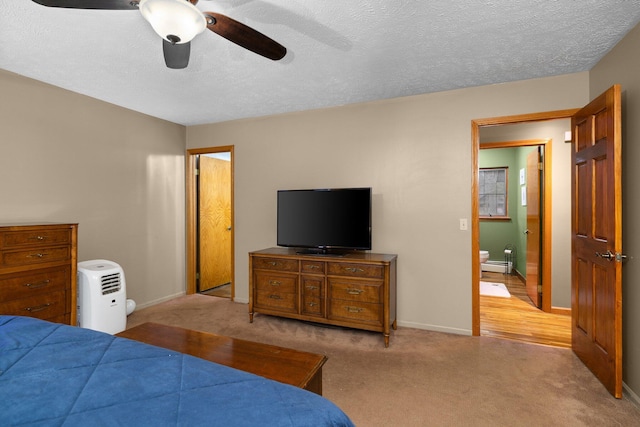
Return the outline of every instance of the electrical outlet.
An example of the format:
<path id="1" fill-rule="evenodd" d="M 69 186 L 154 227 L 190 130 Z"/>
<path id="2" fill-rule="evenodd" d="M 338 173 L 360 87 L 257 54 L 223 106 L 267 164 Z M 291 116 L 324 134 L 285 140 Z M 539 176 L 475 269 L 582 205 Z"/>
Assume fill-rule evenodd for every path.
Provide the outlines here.
<path id="1" fill-rule="evenodd" d="M 460 225 L 459 226 L 461 231 L 465 231 L 468 230 L 468 223 L 466 218 L 462 218 L 458 221 L 460 221 Z"/>

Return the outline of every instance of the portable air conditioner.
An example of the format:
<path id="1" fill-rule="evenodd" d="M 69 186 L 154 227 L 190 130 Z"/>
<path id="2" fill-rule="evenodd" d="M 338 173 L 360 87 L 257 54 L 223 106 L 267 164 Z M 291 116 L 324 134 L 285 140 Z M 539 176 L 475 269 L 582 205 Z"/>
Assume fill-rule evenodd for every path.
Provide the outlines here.
<path id="1" fill-rule="evenodd" d="M 112 261 L 102 260 L 91 260 L 78 263 L 77 273 L 78 281 L 77 310 L 78 326 L 112 334 L 122 332 L 126 327 L 127 309 L 126 290 L 124 273 L 121 267 Z"/>

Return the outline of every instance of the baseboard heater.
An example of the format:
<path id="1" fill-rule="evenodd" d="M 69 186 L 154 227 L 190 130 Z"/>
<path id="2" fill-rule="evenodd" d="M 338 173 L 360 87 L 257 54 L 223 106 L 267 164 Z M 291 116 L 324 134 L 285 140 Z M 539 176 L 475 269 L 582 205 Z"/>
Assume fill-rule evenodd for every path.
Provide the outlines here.
<path id="1" fill-rule="evenodd" d="M 507 262 L 503 261 L 495 261 L 489 260 L 486 262 L 481 264 L 482 271 L 493 272 L 503 273 L 510 274 L 512 273 L 512 261 Z"/>

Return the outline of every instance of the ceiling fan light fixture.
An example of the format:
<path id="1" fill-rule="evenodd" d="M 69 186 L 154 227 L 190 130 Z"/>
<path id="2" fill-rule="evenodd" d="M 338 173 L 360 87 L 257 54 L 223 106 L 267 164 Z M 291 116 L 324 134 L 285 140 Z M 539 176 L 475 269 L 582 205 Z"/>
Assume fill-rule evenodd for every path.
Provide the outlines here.
<path id="1" fill-rule="evenodd" d="M 181 44 L 190 42 L 193 38 L 204 30 L 207 26 L 206 19 L 200 10 L 188 1 L 184 0 L 141 0 L 139 3 L 139 9 L 142 15 L 151 25 L 156 33 L 166 40 L 174 44 Z"/>

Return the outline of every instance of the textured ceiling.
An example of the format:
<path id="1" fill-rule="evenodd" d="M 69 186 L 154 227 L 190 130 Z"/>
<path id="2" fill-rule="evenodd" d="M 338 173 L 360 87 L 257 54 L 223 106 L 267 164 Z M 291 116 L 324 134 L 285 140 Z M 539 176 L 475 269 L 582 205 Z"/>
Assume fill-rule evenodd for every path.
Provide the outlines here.
<path id="1" fill-rule="evenodd" d="M 179 124 L 192 125 L 325 107 L 590 70 L 640 19 L 640 0 L 441 0 L 419 1 L 397 0 L 325 0 L 321 1 L 283 0 L 200 0 L 198 9 L 226 14 L 270 36 L 289 49 L 285 58 L 276 63 L 245 50 L 206 30 L 192 41 L 189 67 L 180 71 L 165 68 L 161 40 L 137 11 L 108 11 L 47 8 L 27 0 L 0 0 L 0 68 Z"/>

